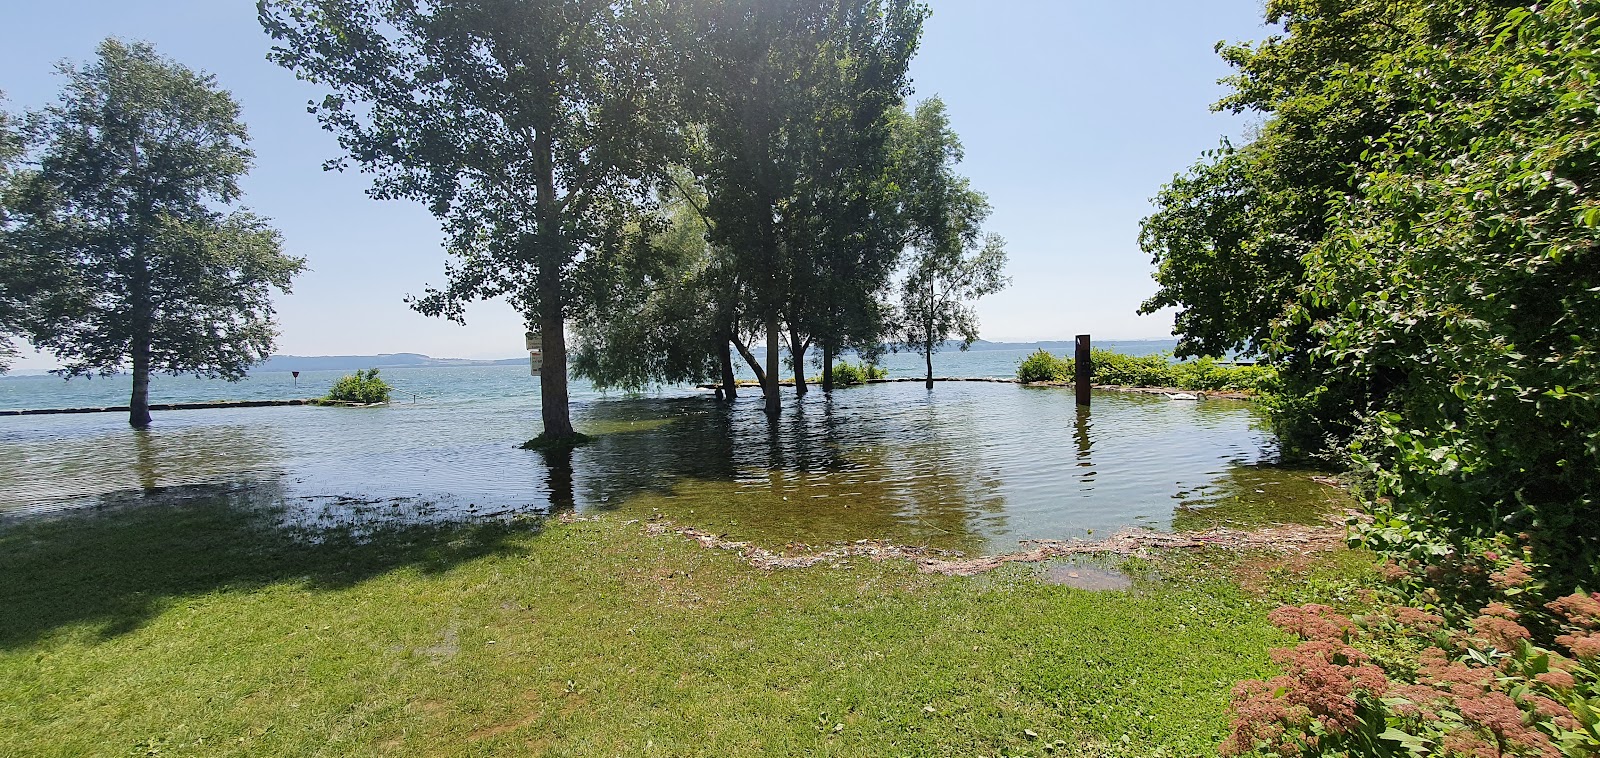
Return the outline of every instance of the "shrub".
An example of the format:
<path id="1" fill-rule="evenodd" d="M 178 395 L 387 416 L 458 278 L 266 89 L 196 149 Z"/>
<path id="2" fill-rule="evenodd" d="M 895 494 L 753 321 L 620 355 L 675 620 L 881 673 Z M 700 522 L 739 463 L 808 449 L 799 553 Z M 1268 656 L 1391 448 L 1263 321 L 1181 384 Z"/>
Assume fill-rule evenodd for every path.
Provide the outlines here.
<path id="1" fill-rule="evenodd" d="M 1044 349 L 1040 349 L 1023 360 L 1019 366 L 1017 374 L 1018 380 L 1024 383 L 1066 381 L 1072 376 L 1072 363 L 1070 359 L 1058 358 Z"/>
<path id="2" fill-rule="evenodd" d="M 839 387 L 865 384 L 868 381 L 883 379 L 887 377 L 887 370 L 870 363 L 852 364 L 846 361 L 840 361 L 834 365 L 832 375 L 832 384 Z"/>
<path id="3" fill-rule="evenodd" d="M 1270 367 L 1249 365 L 1235 366 L 1225 365 L 1211 358 L 1175 363 L 1165 352 L 1143 356 L 1132 356 L 1097 348 L 1091 351 L 1091 380 L 1094 384 L 1139 387 L 1168 387 L 1189 390 L 1214 391 L 1260 391 L 1265 389 L 1276 374 Z M 1067 358 L 1059 358 L 1041 349 L 1023 360 L 1018 369 L 1018 379 L 1024 383 L 1073 381 L 1075 360 Z"/>
<path id="4" fill-rule="evenodd" d="M 391 386 L 379 377 L 379 369 L 373 368 L 364 371 L 358 370 L 355 374 L 344 376 L 335 383 L 324 400 L 328 402 L 366 404 L 372 404 L 389 402 Z"/>
<path id="5" fill-rule="evenodd" d="M 1098 384 L 1143 387 L 1177 387 L 1176 375 L 1168 355 L 1163 353 L 1135 357 L 1096 347 L 1091 351 L 1092 375 L 1093 381 Z"/>
<path id="6" fill-rule="evenodd" d="M 1528 541 L 1499 537 L 1470 554 L 1419 548 L 1379 567 L 1386 584 L 1365 594 L 1374 611 L 1353 618 L 1318 605 L 1278 608 L 1268 619 L 1304 641 L 1273 655 L 1286 673 L 1267 682 L 1244 682 L 1235 689 L 1233 735 L 1223 744 L 1224 755 L 1333 756 L 1592 756 L 1600 749 L 1600 595 L 1579 590 L 1551 600 Z M 1415 542 L 1403 521 L 1381 521 L 1363 530 L 1369 535 L 1384 533 L 1394 542 Z"/>

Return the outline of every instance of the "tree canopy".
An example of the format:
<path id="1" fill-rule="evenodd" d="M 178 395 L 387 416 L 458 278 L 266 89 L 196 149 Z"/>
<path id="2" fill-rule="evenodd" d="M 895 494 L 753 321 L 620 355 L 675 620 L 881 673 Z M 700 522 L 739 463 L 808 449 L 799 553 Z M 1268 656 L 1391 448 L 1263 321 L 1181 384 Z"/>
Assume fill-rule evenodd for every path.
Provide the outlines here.
<path id="1" fill-rule="evenodd" d="M 648 15 L 658 8 L 648 2 L 476 0 L 422 4 L 398 0 L 260 0 L 260 23 L 277 42 L 270 58 L 333 92 L 310 108 L 356 163 L 373 175 L 372 196 L 381 198 L 423 201 L 444 226 L 449 263 L 445 283 L 410 301 L 419 312 L 461 320 L 465 302 L 504 297 L 543 337 L 541 400 L 545 437 L 553 441 L 574 439 L 567 399 L 566 318 L 575 311 L 590 267 L 609 248 L 620 246 L 674 152 L 662 57 L 670 54 L 654 35 L 664 28 Z"/>
<path id="2" fill-rule="evenodd" d="M 59 103 L 29 116 L 30 149 L 27 165 L 13 176 L 8 194 L 10 208 L 3 245 L 25 259 L 27 271 L 48 273 L 48 285 L 36 281 L 26 325 L 32 342 L 64 359 L 66 375 L 109 374 L 131 366 L 133 378 L 130 420 L 136 427 L 149 424 L 148 383 L 151 370 L 236 380 L 269 354 L 276 336 L 272 293 L 286 290 L 304 262 L 282 253 L 279 235 L 259 215 L 232 207 L 240 197 L 239 180 L 249 169 L 252 157 L 238 104 L 209 77 L 160 56 L 150 45 L 109 39 L 100 44 L 96 61 L 86 66 L 61 65 L 66 84 Z"/>
<path id="3" fill-rule="evenodd" d="M 1255 46 L 1222 49 L 1238 71 L 1223 107 L 1268 113 L 1259 137 L 1242 147 L 1226 146 L 1163 190 L 1142 239 L 1158 265 L 1159 291 L 1146 307 L 1176 306 L 1185 351 L 1256 349 L 1281 368 L 1276 417 L 1287 443 L 1305 451 L 1343 451 L 1372 475 L 1386 519 L 1459 546 L 1502 532 L 1529 532 L 1553 580 L 1592 581 L 1600 563 L 1593 495 L 1600 487 L 1600 407 L 1597 403 L 1600 276 L 1594 245 L 1600 230 L 1600 201 L 1596 195 L 1597 6 L 1589 2 L 1563 0 L 1529 8 L 1510 3 L 1465 0 L 1441 3 L 1342 0 L 1333 3 L 1277 0 L 1267 12 L 1286 32 Z"/>

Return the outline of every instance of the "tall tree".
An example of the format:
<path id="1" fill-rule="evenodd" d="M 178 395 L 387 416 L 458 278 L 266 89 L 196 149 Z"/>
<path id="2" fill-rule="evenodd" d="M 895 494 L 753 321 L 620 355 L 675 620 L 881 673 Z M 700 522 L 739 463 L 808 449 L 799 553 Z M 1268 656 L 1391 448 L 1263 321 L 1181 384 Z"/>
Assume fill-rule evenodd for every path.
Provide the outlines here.
<path id="1" fill-rule="evenodd" d="M 211 78 L 160 56 L 150 45 L 108 39 L 99 45 L 97 62 L 84 67 L 61 66 L 67 84 L 58 103 L 29 118 L 38 153 L 18 179 L 9 237 L 25 258 L 60 260 L 59 275 L 31 327 L 34 342 L 66 361 L 66 375 L 109 374 L 132 365 L 131 425 L 149 425 L 148 388 L 151 371 L 236 380 L 270 353 L 276 334 L 272 290 L 286 291 L 304 261 L 282 254 L 279 234 L 249 210 L 224 211 L 240 198 L 239 182 L 253 160 L 237 102 Z"/>
<path id="2" fill-rule="evenodd" d="M 982 233 L 982 223 L 992 211 L 985 196 L 971 189 L 968 180 L 954 171 L 963 156 L 962 145 L 950 125 L 943 101 L 935 97 L 921 102 L 909 118 L 901 119 L 897 136 L 901 180 L 906 188 L 903 203 L 910 230 L 911 255 L 901 287 L 900 306 L 896 318 L 898 345 L 922 354 L 926 363 L 925 387 L 933 388 L 932 356 L 953 336 L 960 336 L 962 351 L 978 338 L 978 320 L 971 302 L 1006 286 L 1004 241 L 998 235 Z"/>
<path id="3" fill-rule="evenodd" d="M 6 208 L 13 202 L 11 189 L 14 166 L 23 154 L 22 134 L 14 127 L 14 118 L 6 111 L 0 109 L 0 373 L 5 373 L 16 354 L 12 339 L 23 331 L 24 303 L 31 285 L 26 276 L 26 266 L 19 249 L 9 239 L 7 232 L 11 227 L 11 215 Z M 3 93 L 0 93 L 0 103 L 4 102 Z"/>
<path id="4" fill-rule="evenodd" d="M 695 151 L 694 167 L 705 183 L 712 243 L 729 253 L 743 308 L 762 328 L 767 344 L 765 368 L 751 360 L 763 382 L 768 414 L 778 413 L 780 327 L 787 321 L 791 334 L 791 350 L 803 355 L 815 273 L 816 236 L 820 227 L 813 182 L 828 182 L 838 177 L 817 176 L 823 127 L 856 119 L 870 131 L 873 111 L 880 115 L 903 96 L 904 68 L 918 42 L 925 7 L 910 0 L 855 0 L 846 3 L 811 0 L 704 0 L 696 4 L 683 33 L 697 41 L 684 69 L 690 119 L 704 125 L 703 149 Z M 842 80 L 857 88 L 860 100 L 839 99 Z M 750 359 L 744 344 L 735 344 Z"/>
<path id="5" fill-rule="evenodd" d="M 673 144 L 659 118 L 669 111 L 653 98 L 667 94 L 656 57 L 671 54 L 651 33 L 648 3 L 607 0 L 444 0 L 422 4 L 406 0 L 259 0 L 259 21 L 276 41 L 270 58 L 334 92 L 310 109 L 363 169 L 374 173 L 373 197 L 421 200 L 442 221 L 447 237 L 447 284 L 409 302 L 420 312 L 461 320 L 466 302 L 503 296 L 541 333 L 544 364 L 540 385 L 544 440 L 559 447 L 581 439 L 572 428 L 568 406 L 566 324 L 596 251 L 626 243 L 629 224 L 665 165 Z"/>

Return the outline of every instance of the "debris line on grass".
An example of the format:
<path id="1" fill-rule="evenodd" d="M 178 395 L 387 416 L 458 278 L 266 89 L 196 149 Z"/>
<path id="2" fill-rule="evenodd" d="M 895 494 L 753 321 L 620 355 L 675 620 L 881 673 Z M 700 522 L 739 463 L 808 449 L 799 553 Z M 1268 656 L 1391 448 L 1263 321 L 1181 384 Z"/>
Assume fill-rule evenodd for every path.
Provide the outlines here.
<path id="1" fill-rule="evenodd" d="M 692 540 L 704 548 L 736 552 L 752 567 L 768 570 L 811 567 L 819 564 L 840 567 L 854 557 L 874 560 L 897 559 L 912 560 L 921 572 L 955 576 L 972 576 L 990 571 L 1010 562 L 1039 562 L 1070 555 L 1106 555 L 1139 556 L 1160 550 L 1210 548 L 1239 551 L 1262 551 L 1293 555 L 1307 555 L 1331 550 L 1342 543 L 1345 533 L 1344 525 L 1288 525 L 1251 529 L 1214 528 L 1202 531 L 1171 533 L 1131 527 L 1102 540 L 1029 540 L 1022 543 L 1030 548 L 1018 552 L 968 558 L 960 552 L 921 546 L 898 545 L 884 540 L 862 540 L 819 548 L 792 542 L 779 552 L 745 541 L 733 540 L 722 534 L 680 525 L 663 519 L 645 522 L 644 531 L 651 536 L 674 534 Z M 567 516 L 564 520 L 578 521 L 583 517 Z"/>

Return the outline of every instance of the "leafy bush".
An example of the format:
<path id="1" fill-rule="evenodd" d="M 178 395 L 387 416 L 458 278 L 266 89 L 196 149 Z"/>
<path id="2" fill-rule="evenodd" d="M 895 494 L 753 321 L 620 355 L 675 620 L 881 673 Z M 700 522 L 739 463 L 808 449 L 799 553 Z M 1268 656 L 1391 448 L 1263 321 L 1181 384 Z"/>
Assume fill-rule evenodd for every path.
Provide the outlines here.
<path id="1" fill-rule="evenodd" d="M 388 403 L 392 387 L 380 377 L 378 369 L 373 368 L 342 377 L 333 386 L 324 400 L 328 402 L 364 404 Z"/>
<path id="2" fill-rule="evenodd" d="M 840 387 L 864 384 L 868 381 L 883 379 L 887 377 L 887 370 L 870 363 L 852 364 L 846 361 L 838 361 L 833 367 L 832 380 L 833 386 Z"/>
<path id="3" fill-rule="evenodd" d="M 1018 380 L 1023 383 L 1068 381 L 1072 375 L 1072 360 L 1059 358 L 1040 348 L 1020 363 L 1017 374 Z"/>
<path id="4" fill-rule="evenodd" d="M 1164 387 L 1201 391 L 1261 391 L 1275 375 L 1271 367 L 1250 365 L 1236 366 L 1224 365 L 1210 358 L 1174 363 L 1166 353 L 1132 356 L 1097 348 L 1091 351 L 1091 380 L 1094 384 L 1139 387 Z M 1018 369 L 1018 379 L 1022 382 L 1067 382 L 1074 380 L 1075 360 L 1068 358 L 1059 358 L 1041 349 L 1023 360 Z"/>
<path id="5" fill-rule="evenodd" d="M 1135 357 L 1100 348 L 1091 350 L 1092 380 L 1098 384 L 1141 387 L 1177 387 L 1177 377 L 1169 356 L 1163 353 Z"/>

